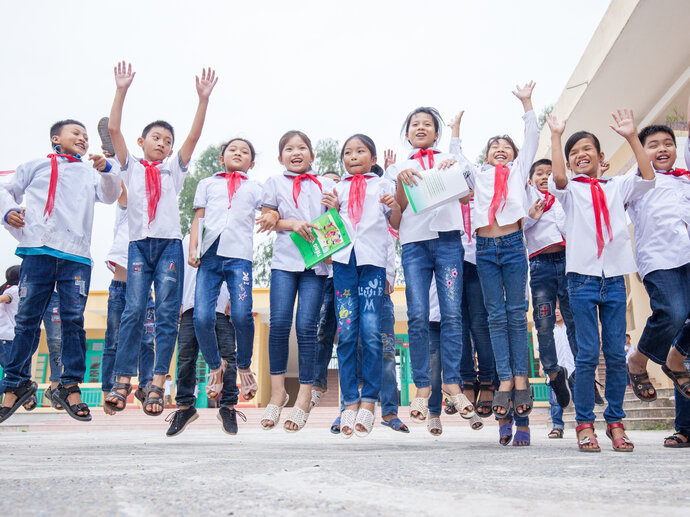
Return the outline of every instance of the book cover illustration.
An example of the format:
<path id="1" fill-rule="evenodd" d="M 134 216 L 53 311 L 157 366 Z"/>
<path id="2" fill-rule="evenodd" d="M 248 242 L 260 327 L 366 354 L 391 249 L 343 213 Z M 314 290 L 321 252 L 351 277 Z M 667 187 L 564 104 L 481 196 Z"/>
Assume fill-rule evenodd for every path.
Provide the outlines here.
<path id="1" fill-rule="evenodd" d="M 318 228 L 312 228 L 311 231 L 315 238 L 314 242 L 308 242 L 296 232 L 291 233 L 290 236 L 300 252 L 304 260 L 306 268 L 309 269 L 319 262 L 335 253 L 341 249 L 349 245 L 351 241 L 344 224 L 336 209 L 331 209 L 311 222 Z"/>

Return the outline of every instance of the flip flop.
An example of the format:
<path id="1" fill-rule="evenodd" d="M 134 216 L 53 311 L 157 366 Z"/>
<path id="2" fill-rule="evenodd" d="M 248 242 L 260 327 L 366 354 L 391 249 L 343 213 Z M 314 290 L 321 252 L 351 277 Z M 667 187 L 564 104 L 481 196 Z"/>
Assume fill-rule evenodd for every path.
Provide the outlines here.
<path id="1" fill-rule="evenodd" d="M 499 443 L 504 446 L 506 446 L 511 442 L 513 435 L 512 431 L 513 423 L 513 419 L 511 419 L 510 422 L 500 425 L 499 430 Z M 504 438 L 508 439 L 504 442 Z"/>
<path id="2" fill-rule="evenodd" d="M 530 432 L 528 431 L 517 430 L 513 438 L 512 446 L 517 447 L 524 447 L 530 445 Z"/>
<path id="3" fill-rule="evenodd" d="M 382 425 L 390 428 L 396 431 L 404 433 L 408 433 L 410 432 L 406 425 L 396 416 L 389 421 L 381 421 Z M 404 430 L 403 428 L 404 425 Z"/>

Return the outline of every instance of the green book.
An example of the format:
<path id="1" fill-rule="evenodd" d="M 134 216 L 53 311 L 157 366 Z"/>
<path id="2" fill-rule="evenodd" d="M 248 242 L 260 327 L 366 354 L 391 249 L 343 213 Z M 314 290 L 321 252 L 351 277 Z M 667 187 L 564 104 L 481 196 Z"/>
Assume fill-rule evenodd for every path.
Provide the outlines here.
<path id="1" fill-rule="evenodd" d="M 319 262 L 350 244 L 351 240 L 348 234 L 344 223 L 338 213 L 335 209 L 331 209 L 311 222 L 318 228 L 310 230 L 315 237 L 315 241 L 311 243 L 295 232 L 291 233 L 290 236 L 300 252 L 304 260 L 307 269 L 309 269 Z"/>

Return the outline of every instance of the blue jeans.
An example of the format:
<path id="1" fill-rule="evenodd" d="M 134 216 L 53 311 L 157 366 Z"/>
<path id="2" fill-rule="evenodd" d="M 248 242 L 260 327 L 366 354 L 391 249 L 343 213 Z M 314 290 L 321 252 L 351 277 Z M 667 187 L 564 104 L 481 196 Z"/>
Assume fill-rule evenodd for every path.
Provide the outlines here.
<path id="1" fill-rule="evenodd" d="M 567 290 L 565 251 L 553 253 L 541 254 L 531 258 L 529 262 L 534 324 L 537 331 L 540 361 L 546 374 L 555 374 L 559 372 L 559 367 L 553 333 L 556 319 L 555 314 L 556 303 L 558 299 L 561 314 L 566 326 L 567 334 L 573 357 L 577 357 L 577 343 L 574 323 Z"/>
<path id="2" fill-rule="evenodd" d="M 623 403 L 627 382 L 627 371 L 625 355 L 626 313 L 626 289 L 623 275 L 609 278 L 584 275 L 570 272 L 567 276 L 569 296 L 575 324 L 578 346 L 578 353 L 575 359 L 575 398 L 576 418 L 578 423 L 591 423 L 595 421 L 593 385 L 601 351 L 603 351 L 606 364 L 606 379 L 605 394 L 608 404 L 604 412 L 604 418 L 607 423 L 620 422 L 625 416 Z M 601 340 L 599 334 L 599 321 L 602 329 Z M 597 309 L 600 315 L 597 321 Z"/>
<path id="3" fill-rule="evenodd" d="M 429 414 L 432 416 L 440 416 L 443 400 L 443 396 L 441 390 L 441 379 L 442 375 L 441 366 L 441 349 L 440 344 L 441 326 L 440 322 L 434 321 L 429 322 L 429 335 L 430 357 L 429 363 L 431 382 L 431 394 L 428 402 Z"/>
<path id="4" fill-rule="evenodd" d="M 476 252 L 477 268 L 488 316 L 490 334 L 499 381 L 510 381 L 516 376 L 528 376 L 528 338 L 525 308 L 525 298 L 527 270 L 527 258 L 523 235 L 521 230 L 504 236 L 492 238 L 476 236 Z"/>
<path id="5" fill-rule="evenodd" d="M 194 406 L 196 402 L 194 393 L 197 382 L 197 363 L 199 352 L 199 346 L 194 327 L 193 307 L 183 313 L 180 323 L 178 345 L 177 372 L 177 385 L 176 400 L 177 406 Z M 218 340 L 216 345 L 222 359 L 226 360 L 227 368 L 223 378 L 223 386 L 219 403 L 221 407 L 231 407 L 237 404 L 238 398 L 236 355 L 234 327 L 227 316 L 221 313 L 216 313 L 215 325 L 215 334 Z"/>
<path id="6" fill-rule="evenodd" d="M 102 390 L 107 393 L 112 389 L 115 379 L 113 372 L 116 354 L 118 347 L 121 319 L 125 307 L 127 282 L 112 280 L 109 287 L 109 293 L 107 309 L 107 324 L 105 334 L 105 341 L 101 365 L 101 372 Z M 139 350 L 139 386 L 144 387 L 153 379 L 154 349 L 155 319 L 154 303 L 151 291 L 149 291 L 143 338 Z"/>
<path id="7" fill-rule="evenodd" d="M 10 356 L 13 340 L 0 340 L 0 367 L 5 368 Z"/>
<path id="8" fill-rule="evenodd" d="M 300 384 L 311 385 L 314 381 L 314 370 L 316 354 L 317 327 L 320 307 L 323 299 L 323 288 L 326 277 L 316 275 L 313 270 L 295 272 L 273 269 L 271 275 L 270 298 L 269 364 L 271 375 L 280 375 L 286 373 L 289 351 L 289 342 L 294 310 L 295 300 L 297 296 L 296 329 L 298 348 L 299 380 Z"/>
<path id="9" fill-rule="evenodd" d="M 355 253 L 353 249 L 348 264 L 333 262 L 333 279 L 338 319 L 338 345 L 337 349 L 341 392 L 345 405 L 352 405 L 361 402 L 376 402 L 379 397 L 383 366 L 383 346 L 380 325 L 380 315 L 383 294 L 385 290 L 385 268 L 368 265 L 357 266 Z M 357 367 L 358 341 L 361 337 L 362 347 L 362 390 L 360 395 Z"/>
<path id="10" fill-rule="evenodd" d="M 495 364 L 488 323 L 488 314 L 486 310 L 476 266 L 466 261 L 463 266 L 463 288 L 462 307 L 463 327 L 462 350 L 460 361 L 460 369 L 462 383 L 473 383 L 477 380 L 483 383 L 494 383 L 496 378 Z"/>
<path id="11" fill-rule="evenodd" d="M 9 357 L 4 372 L 3 387 L 17 387 L 22 383 L 31 379 L 31 359 L 38 346 L 41 321 L 47 309 L 54 289 L 57 284 L 62 330 L 62 357 L 63 369 L 60 379 L 61 384 L 66 385 L 83 382 L 86 367 L 85 363 L 86 341 L 84 326 L 84 311 L 90 284 L 91 266 L 69 260 L 60 259 L 47 255 L 30 255 L 25 257 L 21 265 L 19 291 L 20 300 L 18 312 L 15 319 L 15 336 Z"/>
<path id="12" fill-rule="evenodd" d="M 140 345 L 143 338 L 148 295 L 153 282 L 155 292 L 155 358 L 153 375 L 167 375 L 176 343 L 180 308 L 182 299 L 184 264 L 181 241 L 177 239 L 167 239 L 147 238 L 129 243 L 128 255 L 126 303 L 122 316 L 119 339 L 114 368 L 114 374 L 118 377 L 133 377 L 137 375 L 137 369 Z"/>
<path id="13" fill-rule="evenodd" d="M 51 383 L 59 382 L 63 368 L 61 358 L 61 339 L 62 335 L 60 314 L 59 307 L 59 298 L 57 292 L 53 290 L 48 307 L 42 319 L 46 333 L 46 340 L 49 353 L 50 371 L 50 375 L 49 379 Z"/>
<path id="14" fill-rule="evenodd" d="M 315 376 L 314 385 L 326 390 L 327 388 L 328 365 L 331 359 L 337 327 L 337 322 L 335 314 L 335 296 L 332 278 L 328 278 L 325 283 L 323 299 L 320 311 L 320 318 L 317 335 L 317 348 L 315 368 Z"/>
<path id="15" fill-rule="evenodd" d="M 429 338 L 429 292 L 433 274 L 435 274 L 441 316 L 441 357 L 443 382 L 449 384 L 460 384 L 460 359 L 462 343 L 462 287 L 464 250 L 459 230 L 449 232 L 439 232 L 439 237 L 431 240 L 408 243 L 402 246 L 402 263 L 405 274 L 410 358 L 414 382 L 417 388 L 429 387 L 431 383 L 429 364 L 430 357 Z"/>
<path id="16" fill-rule="evenodd" d="M 380 318 L 380 331 L 382 340 L 383 358 L 383 366 L 381 382 L 381 388 L 379 396 L 381 405 L 381 412 L 382 416 L 391 415 L 397 415 L 399 404 L 399 395 L 396 371 L 396 346 L 394 326 L 395 324 L 394 305 L 389 294 L 383 294 Z"/>
<path id="17" fill-rule="evenodd" d="M 252 264 L 250 260 L 217 256 L 218 238 L 201 258 L 196 280 L 194 322 L 195 333 L 203 356 L 210 369 L 217 369 L 221 364 L 221 358 L 217 344 L 217 338 L 215 330 L 216 307 L 223 280 L 227 284 L 230 300 L 230 313 L 237 341 L 237 367 L 242 370 L 250 369 L 253 350 L 254 334 L 254 320 L 252 308 Z"/>
<path id="18" fill-rule="evenodd" d="M 658 364 L 665 364 L 670 347 L 674 345 L 682 355 L 686 356 L 690 355 L 690 339 L 675 339 L 680 336 L 682 329 L 690 326 L 686 321 L 690 316 L 690 263 L 676 268 L 667 270 L 658 270 L 648 273 L 643 280 L 644 285 L 649 295 L 652 314 L 648 319 L 638 344 L 638 350 L 654 362 Z"/>

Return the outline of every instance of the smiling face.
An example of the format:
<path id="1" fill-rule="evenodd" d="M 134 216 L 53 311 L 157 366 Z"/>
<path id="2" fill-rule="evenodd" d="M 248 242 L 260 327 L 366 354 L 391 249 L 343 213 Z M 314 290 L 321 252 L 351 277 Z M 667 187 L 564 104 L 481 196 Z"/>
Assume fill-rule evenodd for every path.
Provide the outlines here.
<path id="1" fill-rule="evenodd" d="M 435 122 L 433 116 L 427 113 L 421 112 L 411 116 L 406 135 L 407 139 L 414 148 L 427 149 L 433 146 L 439 135 L 435 128 Z"/>
<path id="2" fill-rule="evenodd" d="M 539 190 L 543 191 L 547 190 L 548 184 L 548 179 L 552 172 L 552 165 L 543 164 L 545 165 L 540 165 L 535 168 L 532 178 L 530 179 L 530 183 L 536 186 Z"/>
<path id="3" fill-rule="evenodd" d="M 508 140 L 502 138 L 498 138 L 489 145 L 485 162 L 491 165 L 502 164 L 504 165 L 511 162 L 515 159 L 515 152 L 512 145 Z"/>
<path id="4" fill-rule="evenodd" d="M 598 152 L 594 141 L 589 137 L 584 137 L 577 141 L 570 150 L 567 159 L 567 168 L 571 170 L 576 174 L 585 174 L 593 178 L 598 177 L 600 162 L 604 160 L 604 152 Z"/>
<path id="5" fill-rule="evenodd" d="M 301 174 L 307 172 L 311 169 L 311 164 L 314 159 L 314 155 L 305 141 L 300 137 L 296 135 L 288 139 L 279 156 L 278 160 L 288 171 Z"/>
<path id="6" fill-rule="evenodd" d="M 88 136 L 86 130 L 83 126 L 76 124 L 65 124 L 60 130 L 59 134 L 53 135 L 51 139 L 53 146 L 60 146 L 60 152 L 64 154 L 84 156 L 88 149 Z"/>
<path id="7" fill-rule="evenodd" d="M 247 143 L 241 140 L 234 140 L 229 143 L 220 157 L 220 161 L 228 172 L 238 171 L 245 172 L 245 173 L 254 166 L 251 149 Z"/>
<path id="8" fill-rule="evenodd" d="M 647 155 L 652 162 L 655 169 L 663 171 L 671 170 L 674 166 L 677 156 L 677 149 L 672 137 L 668 133 L 659 131 L 650 135 L 645 140 L 644 148 Z"/>
<path id="9" fill-rule="evenodd" d="M 169 130 L 161 126 L 153 126 L 148 132 L 144 138 L 140 137 L 137 141 L 138 145 L 143 149 L 145 160 L 152 162 L 155 161 L 162 161 L 172 154 L 173 136 Z"/>
<path id="10" fill-rule="evenodd" d="M 372 154 L 368 147 L 358 138 L 351 138 L 346 144 L 343 150 L 342 157 L 345 168 L 350 175 L 370 173 L 372 167 L 376 162 L 376 156 L 372 156 Z"/>

